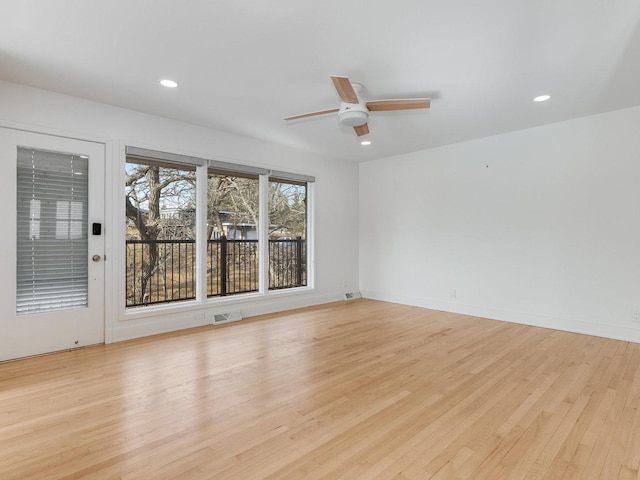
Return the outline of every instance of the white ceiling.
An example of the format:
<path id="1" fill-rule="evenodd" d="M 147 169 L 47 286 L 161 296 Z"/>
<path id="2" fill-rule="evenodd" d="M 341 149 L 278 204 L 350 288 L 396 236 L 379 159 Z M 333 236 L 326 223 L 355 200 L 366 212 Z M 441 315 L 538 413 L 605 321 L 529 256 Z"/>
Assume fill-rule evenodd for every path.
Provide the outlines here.
<path id="1" fill-rule="evenodd" d="M 0 5 L 0 79 L 33 86 L 280 143 L 334 157 L 357 161 L 389 156 L 640 104 L 640 3 L 636 0 L 324 0 L 318 1 L 290 0 L 248 1 L 226 0 L 1 0 Z M 351 128 L 339 126 L 335 114 L 284 123 L 283 116 L 337 107 L 340 101 L 329 77 L 334 73 L 364 84 L 364 99 L 427 96 L 433 98 L 431 110 L 372 113 L 369 123 L 373 145 L 363 148 Z M 173 78 L 181 85 L 172 91 L 158 85 L 160 78 Z M 533 104 L 532 97 L 544 93 L 552 95 L 550 102 Z"/>

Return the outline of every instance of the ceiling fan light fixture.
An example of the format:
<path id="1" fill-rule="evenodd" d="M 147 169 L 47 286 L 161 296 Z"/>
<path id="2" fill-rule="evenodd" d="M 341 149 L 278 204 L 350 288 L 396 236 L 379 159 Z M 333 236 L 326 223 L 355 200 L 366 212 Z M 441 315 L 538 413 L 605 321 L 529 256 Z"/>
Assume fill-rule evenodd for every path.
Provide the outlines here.
<path id="1" fill-rule="evenodd" d="M 344 104 L 339 110 L 338 117 L 341 124 L 350 127 L 354 127 L 363 125 L 367 123 L 369 115 L 368 109 L 364 105 L 356 104 Z"/>
<path id="2" fill-rule="evenodd" d="M 365 140 L 361 140 L 361 142 L 360 142 L 362 146 L 367 146 L 371 145 L 371 140 L 369 139 L 363 139 Z"/>

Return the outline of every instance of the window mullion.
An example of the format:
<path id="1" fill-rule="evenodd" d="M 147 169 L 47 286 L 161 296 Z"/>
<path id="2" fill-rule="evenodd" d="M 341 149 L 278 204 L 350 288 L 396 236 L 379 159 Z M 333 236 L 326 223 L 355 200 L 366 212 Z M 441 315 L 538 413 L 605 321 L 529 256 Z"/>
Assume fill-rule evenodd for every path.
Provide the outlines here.
<path id="1" fill-rule="evenodd" d="M 206 166 L 200 166 L 196 168 L 196 300 L 203 303 L 207 298 L 207 250 L 208 246 L 207 229 L 207 176 L 208 174 Z"/>
<path id="2" fill-rule="evenodd" d="M 268 233 L 269 225 L 269 207 L 268 203 L 269 185 L 269 180 L 267 175 L 260 175 L 259 180 L 259 222 L 260 226 L 258 230 L 259 248 L 259 293 L 265 293 L 268 291 L 269 281 L 268 275 L 269 255 L 269 237 Z"/>
<path id="3" fill-rule="evenodd" d="M 305 223 L 306 237 L 306 285 L 309 287 L 315 287 L 315 207 L 314 203 L 315 193 L 315 182 L 311 182 L 307 184 L 306 197 L 306 219 Z"/>

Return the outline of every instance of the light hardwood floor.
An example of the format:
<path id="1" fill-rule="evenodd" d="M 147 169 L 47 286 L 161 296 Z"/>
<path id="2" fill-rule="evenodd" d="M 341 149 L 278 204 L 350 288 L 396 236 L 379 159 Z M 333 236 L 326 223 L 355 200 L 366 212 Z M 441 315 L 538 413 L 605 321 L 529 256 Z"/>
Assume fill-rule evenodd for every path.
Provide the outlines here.
<path id="1" fill-rule="evenodd" d="M 225 326 L 199 328 L 166 335 L 0 364 L 0 479 L 239 479 L 454 480 L 637 479 L 640 459 L 640 345 L 630 343 L 361 299 L 272 315 Z"/>

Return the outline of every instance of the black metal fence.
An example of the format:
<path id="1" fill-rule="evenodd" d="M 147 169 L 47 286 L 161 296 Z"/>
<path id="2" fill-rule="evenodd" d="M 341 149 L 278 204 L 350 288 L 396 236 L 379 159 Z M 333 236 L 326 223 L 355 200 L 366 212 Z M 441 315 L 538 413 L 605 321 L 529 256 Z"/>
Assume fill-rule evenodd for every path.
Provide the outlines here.
<path id="1" fill-rule="evenodd" d="M 126 306 L 131 307 L 166 303 L 196 298 L 196 252 L 194 240 L 126 240 Z M 258 240 L 230 240 L 222 238 L 208 241 L 207 250 L 207 297 L 224 296 L 259 291 L 259 281 Z M 269 240 L 269 289 L 284 289 L 307 285 L 306 241 L 299 237 L 295 239 Z"/>

